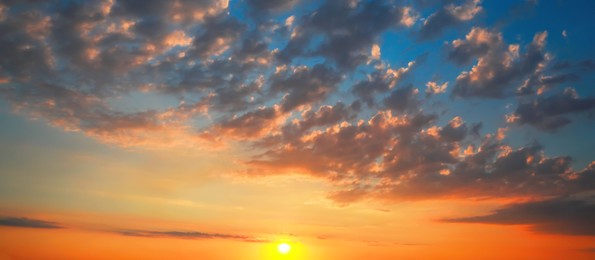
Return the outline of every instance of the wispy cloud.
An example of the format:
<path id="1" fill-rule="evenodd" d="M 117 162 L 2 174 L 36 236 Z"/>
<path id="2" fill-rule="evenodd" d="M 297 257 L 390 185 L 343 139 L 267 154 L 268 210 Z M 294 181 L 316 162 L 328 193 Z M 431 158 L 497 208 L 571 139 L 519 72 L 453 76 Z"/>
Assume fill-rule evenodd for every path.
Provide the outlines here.
<path id="1" fill-rule="evenodd" d="M 592 219 L 595 219 L 595 197 L 582 198 L 557 198 L 548 200 L 515 204 L 509 205 L 496 210 L 488 215 L 446 219 L 445 222 L 466 223 L 481 223 L 507 225 L 529 225 L 531 230 L 542 233 L 550 233 L 568 235 L 574 235 L 595 236 L 595 224 Z"/>
<path id="2" fill-rule="evenodd" d="M 2 217 L 0 220 L 0 226 L 20 227 L 27 228 L 51 229 L 60 229 L 65 227 L 62 224 L 55 222 L 48 221 L 23 217 Z"/>
<path id="3" fill-rule="evenodd" d="M 268 242 L 269 240 L 265 238 L 250 236 L 229 234 L 213 233 L 209 233 L 193 231 L 161 231 L 139 230 L 117 230 L 112 232 L 122 235 L 127 236 L 144 237 L 167 238 L 190 239 L 223 239 L 236 240 L 246 242 Z"/>

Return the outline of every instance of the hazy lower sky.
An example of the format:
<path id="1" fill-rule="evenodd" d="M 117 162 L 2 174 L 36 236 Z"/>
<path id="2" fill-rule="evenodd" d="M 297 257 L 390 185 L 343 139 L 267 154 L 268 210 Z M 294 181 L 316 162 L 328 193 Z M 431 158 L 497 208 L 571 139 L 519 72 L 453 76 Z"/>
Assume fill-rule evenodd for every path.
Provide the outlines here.
<path id="1" fill-rule="evenodd" d="M 490 1 L 486 0 L 197 0 L 95 0 L 29 1 L 0 0 L 0 259 L 470 259 L 595 259 L 595 33 L 595 1 L 529 0 Z"/>

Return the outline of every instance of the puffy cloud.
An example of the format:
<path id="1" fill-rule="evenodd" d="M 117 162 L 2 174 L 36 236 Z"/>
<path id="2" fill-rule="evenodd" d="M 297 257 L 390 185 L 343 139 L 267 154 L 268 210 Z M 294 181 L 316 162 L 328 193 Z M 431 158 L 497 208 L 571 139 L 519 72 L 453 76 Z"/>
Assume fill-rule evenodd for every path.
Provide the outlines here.
<path id="1" fill-rule="evenodd" d="M 375 45 L 372 45 L 371 53 L 371 57 L 374 59 L 379 60 L 380 58 L 381 52 L 380 48 L 378 44 L 373 44 Z"/>
<path id="2" fill-rule="evenodd" d="M 419 32 L 419 38 L 422 40 L 429 40 L 438 37 L 446 28 L 451 27 L 472 19 L 482 10 L 481 4 L 481 0 L 467 0 L 463 5 L 457 6 L 453 4 L 448 5 L 440 9 L 440 10 L 426 18 Z"/>
<path id="3" fill-rule="evenodd" d="M 412 26 L 416 23 L 419 18 L 419 14 L 411 7 L 407 6 L 402 9 L 402 17 L 400 23 L 405 26 L 407 27 L 411 27 Z"/>
<path id="4" fill-rule="evenodd" d="M 42 220 L 35 219 L 24 217 L 2 217 L 0 220 L 0 226 L 19 227 L 28 228 L 51 229 L 60 229 L 65 227 L 59 223 Z"/>
<path id="5" fill-rule="evenodd" d="M 508 123 L 516 123 L 521 125 L 528 124 L 544 131 L 554 131 L 572 122 L 567 116 L 587 111 L 592 111 L 595 107 L 595 98 L 580 98 L 573 88 L 566 88 L 563 92 L 554 94 L 547 97 L 540 97 L 532 101 L 520 103 L 514 113 L 507 116 Z"/>
<path id="6" fill-rule="evenodd" d="M 357 100 L 350 105 L 347 105 L 341 102 L 338 102 L 334 105 L 325 105 L 318 108 L 318 110 L 313 110 L 309 109 L 302 112 L 300 118 L 296 118 L 286 123 L 280 127 L 280 131 L 272 135 L 270 135 L 256 142 L 257 147 L 268 147 L 283 143 L 292 143 L 298 140 L 312 137 L 308 131 L 314 129 L 319 130 L 329 126 L 353 120 L 361 110 L 361 105 Z"/>
<path id="7" fill-rule="evenodd" d="M 63 3 L 52 8 L 40 2 L 23 3 L 10 2 L 2 6 L 6 17 L 0 24 L 0 31 L 9 38 L 0 39 L 0 81 L 3 85 L 0 94 L 9 100 L 14 110 L 36 119 L 46 119 L 51 125 L 73 131 L 80 131 L 101 141 L 126 146 L 155 146 L 187 144 L 199 145 L 203 144 L 191 125 L 191 120 L 210 111 L 236 112 L 257 105 L 260 101 L 258 93 L 263 84 L 261 77 L 254 77 L 255 70 L 263 69 L 273 58 L 259 32 L 247 32 L 245 27 L 233 18 L 223 13 L 228 4 L 225 0 L 150 2 L 121 1 L 96 1 Z M 147 92 L 157 95 L 174 95 L 181 99 L 180 105 L 157 109 L 150 106 L 140 112 L 114 108 L 110 100 L 125 99 L 131 95 Z"/>
<path id="8" fill-rule="evenodd" d="M 396 111 L 402 112 L 414 110 L 418 110 L 417 109 L 420 103 L 419 99 L 417 97 L 419 91 L 411 85 L 406 87 L 394 90 L 388 97 L 384 99 L 384 103 L 386 107 L 392 109 Z"/>
<path id="9" fill-rule="evenodd" d="M 398 134 L 409 135 L 419 129 L 433 119 L 433 116 L 420 114 L 413 116 L 395 116 L 389 110 L 378 113 L 366 122 L 361 121 L 356 124 L 352 124 L 344 121 L 320 130 L 305 132 L 300 135 L 288 135 L 289 132 L 281 133 L 287 135 L 279 138 L 280 142 L 267 143 L 268 151 L 250 162 L 250 164 L 260 166 L 278 168 L 298 169 L 320 177 L 344 179 L 354 175 L 362 177 L 377 168 L 377 160 L 381 159 L 383 155 L 397 140 L 395 139 Z"/>
<path id="10" fill-rule="evenodd" d="M 470 71 L 464 71 L 457 78 L 452 93 L 456 96 L 466 98 L 472 97 L 491 98 L 502 98 L 514 94 L 513 87 L 514 83 L 540 73 L 546 60 L 544 49 L 547 32 L 538 33 L 534 36 L 533 40 L 526 48 L 526 52 L 521 55 L 518 45 L 508 45 L 504 44 L 501 34 L 493 32 L 480 28 L 473 28 L 467 35 L 464 40 L 459 39 L 452 42 L 449 59 L 460 64 L 469 62 L 476 57 L 477 62 Z"/>
<path id="11" fill-rule="evenodd" d="M 203 136 L 211 138 L 221 135 L 231 136 L 242 139 L 260 137 L 265 134 L 269 134 L 272 131 L 276 130 L 278 125 L 285 121 L 282 110 L 277 106 L 272 107 L 262 107 L 253 111 L 247 112 L 239 116 L 234 116 L 230 119 L 224 120 L 205 132 Z"/>
<path id="12" fill-rule="evenodd" d="M 404 9 L 388 2 L 378 1 L 369 1 L 353 2 L 357 5 L 351 4 L 347 1 L 327 1 L 311 15 L 302 17 L 294 35 L 283 49 L 279 53 L 280 60 L 287 62 L 291 61 L 295 58 L 303 56 L 308 57 L 322 57 L 333 62 L 342 69 L 352 69 L 367 61 L 371 47 L 378 39 L 381 33 L 389 29 L 398 27 L 401 23 L 404 13 Z M 322 39 L 321 44 L 315 43 Z"/>
<path id="13" fill-rule="evenodd" d="M 389 68 L 387 69 L 379 68 L 369 75 L 366 80 L 361 80 L 352 87 L 352 93 L 361 99 L 366 104 L 370 107 L 374 105 L 377 94 L 381 94 L 386 92 L 395 87 L 412 69 L 415 64 L 415 61 L 411 61 L 404 67 L 396 69 Z"/>
<path id="14" fill-rule="evenodd" d="M 298 67 L 291 71 L 286 70 L 280 73 L 275 74 L 270 78 L 271 84 L 270 92 L 273 94 L 285 93 L 281 102 L 281 108 L 284 112 L 288 112 L 301 106 L 311 104 L 317 102 L 324 101 L 329 94 L 334 91 L 338 83 L 342 80 L 342 76 L 335 70 L 319 64 L 311 68 L 305 67 Z"/>
<path id="15" fill-rule="evenodd" d="M 341 102 L 339 102 L 332 106 L 328 105 L 322 106 L 316 111 L 311 110 L 305 111 L 301 114 L 302 120 L 292 122 L 292 126 L 293 125 L 297 124 L 302 131 L 310 129 L 313 127 L 321 126 L 325 126 L 337 123 L 343 121 L 348 121 L 355 118 L 360 109 L 360 104 L 356 102 L 348 106 Z"/>
<path id="16" fill-rule="evenodd" d="M 196 53 L 199 57 L 204 58 L 211 56 L 218 56 L 229 49 L 231 44 L 240 36 L 245 26 L 233 18 L 227 15 L 223 15 L 206 19 L 204 26 L 205 30 L 197 34 L 189 51 L 191 53 Z"/>
<path id="17" fill-rule="evenodd" d="M 325 128 L 305 131 L 295 127 L 286 129 L 260 146 L 267 150 L 247 163 L 256 172 L 263 174 L 277 174 L 287 171 L 295 171 L 327 179 L 335 183 L 339 189 L 329 196 L 341 204 L 364 198 L 373 198 L 387 200 L 420 199 L 443 197 L 454 197 L 551 196 L 591 190 L 595 187 L 592 166 L 578 172 L 571 168 L 571 158 L 566 156 L 556 157 L 545 157 L 542 145 L 534 144 L 515 149 L 503 144 L 499 136 L 490 134 L 483 138 L 480 144 L 474 144 L 478 124 L 469 127 L 460 117 L 456 117 L 443 127 L 432 125 L 437 116 L 419 113 L 415 115 L 394 115 L 388 111 L 376 113 L 370 120 L 351 123 L 344 121 Z M 295 126 L 301 125 L 296 121 Z"/>
<path id="18" fill-rule="evenodd" d="M 496 210 L 488 215 L 447 219 L 446 222 L 469 223 L 482 223 L 506 225 L 529 225 L 531 230 L 542 233 L 595 236 L 595 225 L 592 220 L 595 218 L 595 204 L 594 197 L 579 198 L 573 197 L 562 197 L 547 200 L 527 202 L 508 205 L 502 208 Z"/>
<path id="19" fill-rule="evenodd" d="M 525 196 L 540 197 L 570 194 L 593 189 L 593 182 L 588 180 L 593 173 L 583 171 L 575 172 L 569 167 L 569 157 L 555 157 L 551 158 L 543 156 L 539 146 L 529 146 L 512 151 L 506 147 L 490 141 L 483 144 L 473 153 L 466 152 L 465 155 L 460 155 L 454 160 L 439 159 L 439 164 L 425 170 L 412 172 L 404 178 L 385 180 L 383 185 L 370 190 L 370 196 L 388 200 L 419 199 L 441 197 L 510 197 Z M 572 176 L 576 174 L 582 177 L 582 181 Z M 421 155 L 427 156 L 429 154 L 425 153 Z"/>
<path id="20" fill-rule="evenodd" d="M 426 88 L 427 86 L 426 93 L 429 94 L 437 94 L 444 93 L 446 90 L 448 86 L 448 82 L 445 82 L 441 84 L 438 83 L 433 81 L 430 81 L 426 83 Z"/>

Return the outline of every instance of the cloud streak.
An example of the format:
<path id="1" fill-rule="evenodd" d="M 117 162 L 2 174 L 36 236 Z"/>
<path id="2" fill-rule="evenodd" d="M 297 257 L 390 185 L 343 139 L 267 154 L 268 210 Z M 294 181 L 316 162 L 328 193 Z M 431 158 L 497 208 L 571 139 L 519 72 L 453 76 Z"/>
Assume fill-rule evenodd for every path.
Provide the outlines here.
<path id="1" fill-rule="evenodd" d="M 0 220 L 0 226 L 17 227 L 27 228 L 48 229 L 61 229 L 65 227 L 59 223 L 55 222 L 48 221 L 23 217 L 2 217 Z"/>
<path id="2" fill-rule="evenodd" d="M 236 240 L 245 242 L 249 242 L 262 243 L 269 242 L 267 239 L 249 236 L 214 233 L 208 233 L 192 231 L 158 231 L 136 230 L 118 230 L 113 232 L 125 236 L 141 237 L 156 238 L 165 238 L 188 239 L 221 239 Z"/>
<path id="3" fill-rule="evenodd" d="M 487 215 L 448 219 L 443 220 L 447 222 L 464 223 L 480 223 L 506 225 L 529 225 L 531 230 L 542 233 L 548 233 L 570 235 L 595 236 L 595 225 L 592 220 L 595 216 L 595 204 L 594 197 L 581 198 L 566 198 L 562 197 L 548 200 L 522 203 L 509 205 L 499 209 Z"/>

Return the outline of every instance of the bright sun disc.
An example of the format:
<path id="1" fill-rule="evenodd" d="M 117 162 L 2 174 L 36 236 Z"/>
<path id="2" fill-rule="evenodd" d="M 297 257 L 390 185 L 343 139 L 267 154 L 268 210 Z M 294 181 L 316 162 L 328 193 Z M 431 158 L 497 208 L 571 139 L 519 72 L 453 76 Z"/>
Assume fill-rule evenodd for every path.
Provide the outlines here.
<path id="1" fill-rule="evenodd" d="M 280 243 L 282 244 L 279 244 L 277 248 L 280 253 L 282 254 L 286 254 L 291 250 L 291 246 L 289 244 L 285 243 Z"/>

